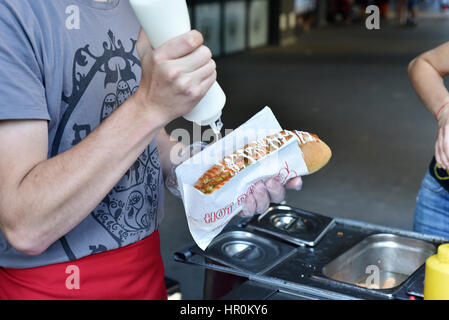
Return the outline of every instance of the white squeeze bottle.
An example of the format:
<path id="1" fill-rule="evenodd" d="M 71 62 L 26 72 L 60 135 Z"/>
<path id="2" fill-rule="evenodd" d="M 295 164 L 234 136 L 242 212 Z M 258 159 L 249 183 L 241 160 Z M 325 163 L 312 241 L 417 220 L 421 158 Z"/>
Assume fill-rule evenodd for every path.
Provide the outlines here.
<path id="1" fill-rule="evenodd" d="M 142 27 L 154 48 L 158 48 L 163 44 L 173 38 L 183 34 L 191 30 L 190 20 L 186 0 L 130 0 L 131 5 Z M 216 81 L 205 96 L 195 108 L 188 114 L 183 117 L 202 126 L 209 125 L 216 134 L 219 133 L 223 125 L 221 121 L 222 110 L 226 101 L 226 97 L 222 89 Z"/>

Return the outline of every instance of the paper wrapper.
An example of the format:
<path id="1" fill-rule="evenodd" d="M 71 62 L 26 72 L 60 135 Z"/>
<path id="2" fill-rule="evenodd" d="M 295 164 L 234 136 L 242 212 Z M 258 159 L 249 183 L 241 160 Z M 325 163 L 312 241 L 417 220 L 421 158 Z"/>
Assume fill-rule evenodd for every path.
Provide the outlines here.
<path id="1" fill-rule="evenodd" d="M 186 213 L 189 229 L 194 240 L 201 249 L 205 250 L 214 238 L 218 235 L 234 216 L 242 210 L 243 200 L 251 193 L 255 183 L 261 180 L 265 180 L 271 177 L 279 176 L 284 184 L 288 179 L 309 174 L 304 158 L 297 139 L 291 139 L 278 150 L 261 159 L 245 168 L 234 176 L 223 186 L 212 194 L 204 194 L 198 190 L 194 186 L 198 179 L 215 164 L 220 162 L 225 156 L 233 153 L 238 149 L 256 140 L 283 131 L 269 107 L 266 107 L 233 132 L 183 163 L 176 170 L 177 179 Z"/>

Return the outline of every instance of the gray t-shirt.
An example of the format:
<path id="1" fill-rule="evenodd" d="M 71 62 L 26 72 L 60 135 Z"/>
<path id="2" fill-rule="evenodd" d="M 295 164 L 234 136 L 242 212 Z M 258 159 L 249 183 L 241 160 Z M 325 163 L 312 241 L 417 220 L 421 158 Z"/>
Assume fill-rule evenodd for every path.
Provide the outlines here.
<path id="1" fill-rule="evenodd" d="M 11 119 L 43 119 L 49 121 L 49 158 L 75 146 L 138 89 L 141 75 L 140 61 L 135 46 L 140 26 L 127 0 L 109 0 L 105 2 L 90 0 L 0 0 L 0 120 Z M 77 259 L 92 254 L 126 246 L 146 237 L 156 230 L 163 216 L 163 180 L 156 143 L 154 140 L 119 182 L 84 221 L 38 256 L 29 256 L 11 248 L 0 231 L 0 266 L 14 268 L 25 268 L 51 264 Z"/>

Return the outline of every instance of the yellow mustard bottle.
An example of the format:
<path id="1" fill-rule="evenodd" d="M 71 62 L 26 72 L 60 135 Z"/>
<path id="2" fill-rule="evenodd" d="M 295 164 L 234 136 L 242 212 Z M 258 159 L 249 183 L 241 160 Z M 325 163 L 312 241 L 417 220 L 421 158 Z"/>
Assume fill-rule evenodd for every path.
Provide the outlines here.
<path id="1" fill-rule="evenodd" d="M 424 300 L 449 300 L 449 243 L 447 244 L 443 244 L 439 246 L 437 254 L 430 256 L 426 261 L 425 270 L 424 293 Z"/>

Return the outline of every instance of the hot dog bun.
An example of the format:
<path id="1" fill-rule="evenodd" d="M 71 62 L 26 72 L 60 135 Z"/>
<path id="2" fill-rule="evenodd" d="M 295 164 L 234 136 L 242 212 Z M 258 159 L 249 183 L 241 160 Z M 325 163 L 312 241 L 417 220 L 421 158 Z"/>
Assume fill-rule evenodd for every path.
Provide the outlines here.
<path id="1" fill-rule="evenodd" d="M 303 157 L 310 175 L 326 165 L 330 159 L 332 154 L 330 148 L 321 140 L 316 135 L 305 132 L 284 130 L 278 133 L 256 141 L 245 146 L 232 154 L 225 157 L 220 163 L 216 164 L 199 178 L 194 187 L 204 193 L 209 194 L 214 192 L 219 189 L 235 175 L 251 164 L 276 151 L 292 138 L 297 140 L 303 154 Z"/>
<path id="2" fill-rule="evenodd" d="M 312 141 L 308 141 L 304 143 L 298 143 L 303 153 L 303 157 L 308 168 L 309 174 L 313 174 L 325 166 L 329 161 L 332 155 L 331 149 L 321 140 L 316 135 L 312 134 L 310 135 L 315 139 Z M 293 131 L 297 136 L 301 136 L 308 133 Z"/>

